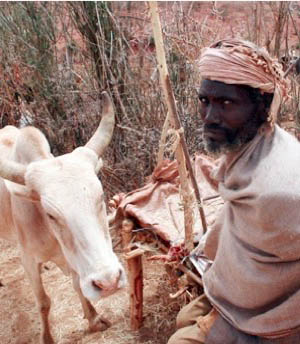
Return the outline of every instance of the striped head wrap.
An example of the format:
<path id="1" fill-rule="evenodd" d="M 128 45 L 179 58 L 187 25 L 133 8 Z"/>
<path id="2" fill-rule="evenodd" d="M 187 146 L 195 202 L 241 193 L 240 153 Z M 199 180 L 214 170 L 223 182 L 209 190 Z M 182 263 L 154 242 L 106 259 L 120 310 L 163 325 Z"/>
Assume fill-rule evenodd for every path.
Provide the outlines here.
<path id="1" fill-rule="evenodd" d="M 197 69 L 203 79 L 218 81 L 229 84 L 234 84 L 247 85 L 251 87 L 259 89 L 263 93 L 274 93 L 268 117 L 268 121 L 272 127 L 276 121 L 281 102 L 287 98 L 288 83 L 284 76 L 282 67 L 277 60 L 271 57 L 265 48 L 260 48 L 251 42 L 235 39 L 224 39 L 214 43 L 209 47 L 203 49 L 200 59 L 197 62 Z"/>

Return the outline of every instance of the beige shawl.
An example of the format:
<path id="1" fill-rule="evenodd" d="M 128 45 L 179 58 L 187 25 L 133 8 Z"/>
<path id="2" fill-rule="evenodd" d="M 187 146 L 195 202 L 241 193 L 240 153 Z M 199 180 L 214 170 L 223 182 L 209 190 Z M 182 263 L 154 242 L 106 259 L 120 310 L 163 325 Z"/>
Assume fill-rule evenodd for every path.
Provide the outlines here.
<path id="1" fill-rule="evenodd" d="M 239 152 L 224 156 L 214 176 L 219 183 L 219 191 L 225 202 L 224 209 L 207 238 L 205 252 L 214 262 L 203 278 L 206 294 L 223 316 L 236 328 L 247 333 L 268 337 L 278 337 L 290 333 L 290 330 L 300 326 L 300 143 L 293 137 L 276 125 L 272 135 L 259 134 Z"/>

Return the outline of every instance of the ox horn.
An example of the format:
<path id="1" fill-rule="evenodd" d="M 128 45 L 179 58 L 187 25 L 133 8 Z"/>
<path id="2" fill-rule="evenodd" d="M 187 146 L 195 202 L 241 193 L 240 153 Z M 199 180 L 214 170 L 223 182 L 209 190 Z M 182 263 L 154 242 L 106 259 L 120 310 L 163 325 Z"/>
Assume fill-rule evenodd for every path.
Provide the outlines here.
<path id="1" fill-rule="evenodd" d="M 115 118 L 113 104 L 107 92 L 103 92 L 102 95 L 103 106 L 102 109 L 102 118 L 100 123 L 96 131 L 89 141 L 88 141 L 85 146 L 95 151 L 99 158 L 102 155 L 106 147 L 107 147 L 111 140 L 115 123 Z"/>
<path id="2" fill-rule="evenodd" d="M 26 166 L 23 165 L 10 160 L 4 159 L 5 160 L 0 160 L 0 177 L 19 184 L 25 185 L 25 178 Z"/>

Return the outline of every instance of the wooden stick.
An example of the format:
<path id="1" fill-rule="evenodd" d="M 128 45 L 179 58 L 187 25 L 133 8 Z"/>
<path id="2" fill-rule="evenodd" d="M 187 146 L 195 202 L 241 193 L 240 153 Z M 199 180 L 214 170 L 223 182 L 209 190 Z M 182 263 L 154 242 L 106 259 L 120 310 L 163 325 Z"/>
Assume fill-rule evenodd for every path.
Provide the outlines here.
<path id="1" fill-rule="evenodd" d="M 135 331 L 141 327 L 143 320 L 143 276 L 142 257 L 143 256 L 139 255 L 135 257 L 127 260 L 128 269 L 128 273 L 130 296 L 130 307 L 131 329 Z M 122 232 L 123 246 L 125 255 L 131 253 L 132 231 L 134 228 L 134 223 L 129 219 L 124 219 L 122 223 L 121 234 Z"/>
<path id="2" fill-rule="evenodd" d="M 162 131 L 161 138 L 159 144 L 159 148 L 157 160 L 157 165 L 159 165 L 163 160 L 164 153 L 164 149 L 166 141 L 167 134 L 169 127 L 170 123 L 169 112 L 168 112 L 166 117 L 165 120 Z"/>
<path id="3" fill-rule="evenodd" d="M 188 288 L 187 286 L 185 287 L 184 287 L 179 290 L 175 293 L 171 294 L 173 293 L 170 293 L 169 296 L 171 299 L 174 299 L 180 296 L 184 293 L 185 293 Z"/>
<path id="4" fill-rule="evenodd" d="M 179 264 L 178 269 L 185 273 L 185 274 L 191 278 L 200 285 L 203 286 L 203 282 L 202 282 L 201 278 L 200 278 L 194 273 L 187 268 L 182 264 Z"/>
<path id="5" fill-rule="evenodd" d="M 139 256 L 143 255 L 145 252 L 146 251 L 140 248 L 137 248 L 129 252 L 124 254 L 124 258 L 127 260 L 132 259 Z"/>
<path id="6" fill-rule="evenodd" d="M 207 229 L 206 221 L 198 187 L 193 171 L 183 132 L 180 132 L 181 126 L 180 120 L 177 112 L 175 100 L 168 72 L 165 55 L 160 19 L 159 18 L 157 3 L 156 1 L 149 1 L 152 25 L 156 49 L 157 58 L 161 84 L 169 112 L 175 127 L 179 132 L 180 138 L 180 144 L 175 153 L 179 168 L 179 172 L 182 189 L 183 202 L 185 215 L 184 214 L 185 224 L 185 245 L 190 252 L 193 248 L 193 215 L 192 211 L 193 196 L 190 195 L 188 179 L 188 174 L 186 170 L 186 165 L 188 170 L 194 190 L 202 223 L 203 231 L 205 233 Z"/>

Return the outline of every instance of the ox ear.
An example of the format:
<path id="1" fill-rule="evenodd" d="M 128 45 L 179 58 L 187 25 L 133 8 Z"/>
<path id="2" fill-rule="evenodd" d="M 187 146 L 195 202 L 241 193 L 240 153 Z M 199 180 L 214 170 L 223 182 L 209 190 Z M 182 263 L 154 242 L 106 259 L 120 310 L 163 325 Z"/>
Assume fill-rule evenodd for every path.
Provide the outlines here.
<path id="1" fill-rule="evenodd" d="M 23 165 L 19 163 L 9 160 L 5 159 L 1 159 L 0 162 L 0 173 L 1 177 L 9 181 L 20 184 L 24 185 L 25 183 L 25 178 L 24 178 L 26 170 L 26 166 Z"/>
<path id="2" fill-rule="evenodd" d="M 28 189 L 26 186 L 21 185 L 13 183 L 10 183 L 9 190 L 10 188 L 11 193 L 18 197 L 24 198 L 28 200 L 33 202 L 37 202 L 40 201 L 40 196 L 36 191 Z"/>
<path id="3" fill-rule="evenodd" d="M 103 166 L 103 162 L 101 158 L 99 158 L 95 169 L 95 173 L 98 174 L 102 168 Z"/>

